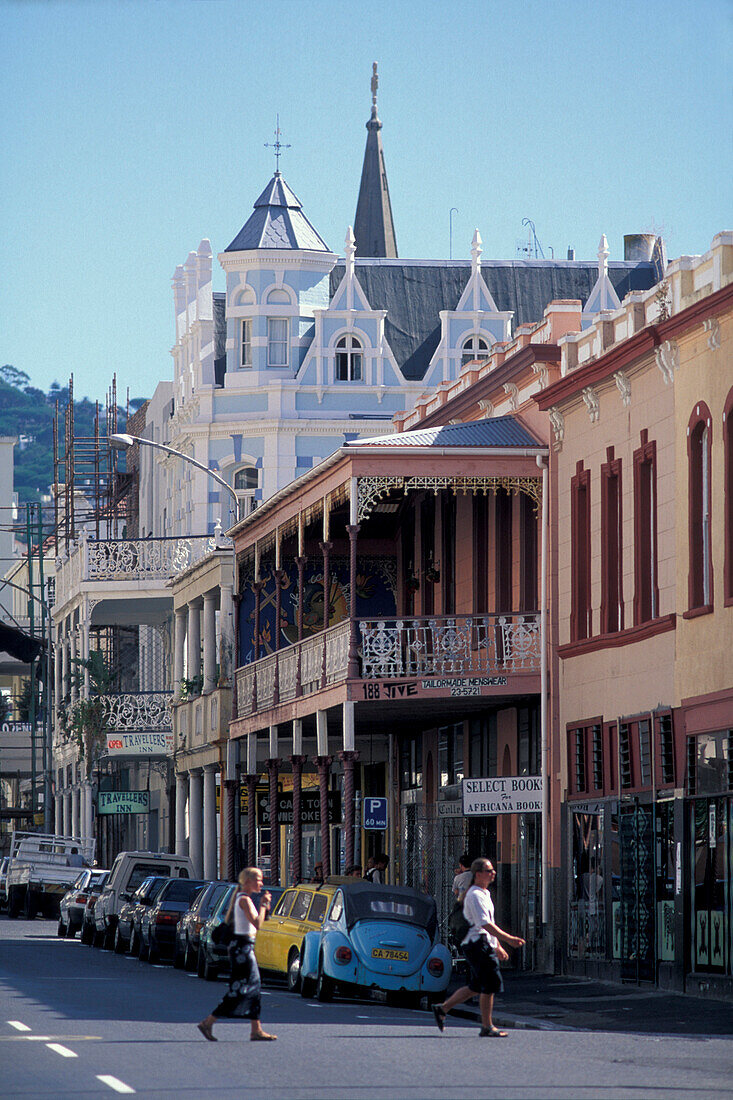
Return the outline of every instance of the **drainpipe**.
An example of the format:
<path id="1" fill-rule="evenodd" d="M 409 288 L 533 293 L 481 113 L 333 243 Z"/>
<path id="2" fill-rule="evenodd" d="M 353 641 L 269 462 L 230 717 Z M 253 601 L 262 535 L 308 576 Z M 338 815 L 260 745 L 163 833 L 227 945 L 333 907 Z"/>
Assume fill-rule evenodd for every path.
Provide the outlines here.
<path id="1" fill-rule="evenodd" d="M 540 624 L 540 686 L 541 694 L 540 717 L 541 747 L 541 769 L 545 791 L 542 805 L 541 826 L 541 899 L 542 921 L 545 926 L 550 923 L 549 856 L 549 839 L 548 834 L 549 820 L 550 772 L 548 725 L 548 664 L 547 641 L 547 577 L 548 555 L 548 466 L 543 456 L 536 456 L 536 462 L 542 473 L 541 538 Z"/>

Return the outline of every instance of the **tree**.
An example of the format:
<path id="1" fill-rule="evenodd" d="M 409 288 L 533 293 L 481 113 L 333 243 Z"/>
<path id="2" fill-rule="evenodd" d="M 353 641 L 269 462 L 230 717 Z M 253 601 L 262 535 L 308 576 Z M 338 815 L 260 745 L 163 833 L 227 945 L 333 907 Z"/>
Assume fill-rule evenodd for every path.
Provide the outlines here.
<path id="1" fill-rule="evenodd" d="M 62 717 L 62 733 L 65 739 L 76 743 L 80 758 L 84 760 L 87 779 L 89 777 L 105 746 L 107 725 L 107 709 L 104 696 L 109 692 L 112 676 L 106 665 L 101 650 L 91 651 L 89 659 L 75 658 L 76 671 L 72 669 L 71 676 L 77 687 L 83 686 L 85 672 L 89 672 L 90 694 L 88 698 L 79 699 L 65 710 Z"/>

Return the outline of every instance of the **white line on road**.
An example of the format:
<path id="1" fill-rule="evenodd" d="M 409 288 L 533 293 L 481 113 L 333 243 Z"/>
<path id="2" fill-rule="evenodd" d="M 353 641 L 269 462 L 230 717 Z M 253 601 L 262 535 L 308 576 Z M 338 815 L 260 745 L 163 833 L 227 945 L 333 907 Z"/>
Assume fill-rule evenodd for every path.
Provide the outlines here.
<path id="1" fill-rule="evenodd" d="M 11 1020 L 7 1021 L 9 1025 L 19 1031 L 24 1032 L 29 1032 L 31 1029 L 26 1025 L 19 1021 Z"/>
<path id="2" fill-rule="evenodd" d="M 77 1058 L 79 1054 L 58 1043 L 47 1043 L 47 1048 L 66 1058 Z"/>
<path id="3" fill-rule="evenodd" d="M 122 1094 L 134 1094 L 136 1090 L 113 1076 L 109 1075 L 97 1075 L 97 1079 L 108 1086 L 115 1091 Z"/>

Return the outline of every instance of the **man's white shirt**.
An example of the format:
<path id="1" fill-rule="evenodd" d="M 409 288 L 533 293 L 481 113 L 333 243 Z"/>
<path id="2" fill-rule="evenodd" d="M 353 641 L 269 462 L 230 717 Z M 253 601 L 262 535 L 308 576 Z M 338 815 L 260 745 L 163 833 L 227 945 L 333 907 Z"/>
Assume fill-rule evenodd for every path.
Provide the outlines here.
<path id="1" fill-rule="evenodd" d="M 465 943 L 475 941 L 482 937 L 487 939 L 493 948 L 498 947 L 498 940 L 483 927 L 487 923 L 494 923 L 494 905 L 489 890 L 473 885 L 468 890 L 464 898 L 463 905 L 464 918 L 472 926 L 463 941 Z"/>

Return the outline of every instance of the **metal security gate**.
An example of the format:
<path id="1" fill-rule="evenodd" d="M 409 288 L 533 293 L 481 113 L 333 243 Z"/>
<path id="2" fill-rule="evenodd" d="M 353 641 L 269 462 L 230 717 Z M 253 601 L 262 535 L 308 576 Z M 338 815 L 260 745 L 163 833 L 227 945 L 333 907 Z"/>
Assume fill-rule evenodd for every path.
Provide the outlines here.
<path id="1" fill-rule="evenodd" d="M 401 851 L 401 883 L 430 894 L 436 898 L 441 937 L 444 943 L 448 944 L 448 920 L 453 904 L 452 885 L 458 858 L 465 848 L 465 819 L 461 817 L 439 817 L 435 807 L 414 804 L 402 806 L 400 843 Z"/>
<path id="2" fill-rule="evenodd" d="M 623 980 L 639 981 L 656 981 L 655 923 L 654 807 L 637 804 L 620 808 L 619 830 L 621 865 L 621 975 Z"/>

